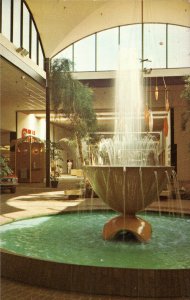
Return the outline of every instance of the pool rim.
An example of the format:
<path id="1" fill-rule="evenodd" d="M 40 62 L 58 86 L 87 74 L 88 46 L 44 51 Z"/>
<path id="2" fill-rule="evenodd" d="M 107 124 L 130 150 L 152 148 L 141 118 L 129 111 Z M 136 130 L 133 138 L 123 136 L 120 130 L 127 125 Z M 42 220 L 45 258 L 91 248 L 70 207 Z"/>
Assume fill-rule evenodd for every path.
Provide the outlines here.
<path id="1" fill-rule="evenodd" d="M 83 293 L 112 295 L 116 296 L 162 298 L 167 297 L 186 297 L 190 296 L 190 268 L 182 269 L 149 269 L 127 268 L 108 267 L 80 265 L 57 262 L 39 259 L 18 254 L 12 252 L 7 250 L 1 249 L 1 276 L 5 278 L 21 282 L 27 284 L 36 285 L 42 287 L 74 292 L 78 292 Z M 73 210 L 54 214 L 50 214 L 39 216 L 32 216 L 31 218 L 60 215 L 60 214 L 71 213 L 76 213 L 78 212 Z M 21 218 L 2 225 L 5 225 L 17 221 L 29 219 L 30 218 Z M 102 211 L 102 209 L 96 209 L 92 211 Z M 82 211 L 90 211 L 88 209 Z"/>

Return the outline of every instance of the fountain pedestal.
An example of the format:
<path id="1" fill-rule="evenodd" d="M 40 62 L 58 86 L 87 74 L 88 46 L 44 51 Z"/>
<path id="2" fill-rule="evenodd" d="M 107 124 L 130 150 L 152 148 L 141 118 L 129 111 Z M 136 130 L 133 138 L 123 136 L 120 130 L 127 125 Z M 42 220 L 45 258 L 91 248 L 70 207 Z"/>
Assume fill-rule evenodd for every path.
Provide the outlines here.
<path id="1" fill-rule="evenodd" d="M 121 213 L 121 215 L 108 221 L 104 226 L 103 233 L 103 237 L 105 240 L 109 240 L 115 237 L 120 232 L 125 231 L 133 233 L 139 241 L 144 242 L 148 241 L 151 237 L 151 225 L 147 222 L 136 215 L 137 212 L 142 211 L 154 201 L 159 201 L 159 196 L 160 194 L 167 184 L 167 181 L 172 172 L 173 167 L 165 166 L 150 166 L 138 167 L 128 166 L 124 167 L 120 166 L 85 166 L 84 169 L 86 175 L 93 189 L 98 196 L 100 198 L 113 210 Z"/>
<path id="2" fill-rule="evenodd" d="M 151 225 L 146 221 L 134 215 L 121 215 L 111 219 L 104 225 L 103 232 L 103 238 L 106 240 L 110 240 L 117 236 L 119 233 L 124 232 L 129 232 L 133 234 L 139 241 L 143 242 L 147 242 L 151 237 L 151 231 L 152 233 Z"/>

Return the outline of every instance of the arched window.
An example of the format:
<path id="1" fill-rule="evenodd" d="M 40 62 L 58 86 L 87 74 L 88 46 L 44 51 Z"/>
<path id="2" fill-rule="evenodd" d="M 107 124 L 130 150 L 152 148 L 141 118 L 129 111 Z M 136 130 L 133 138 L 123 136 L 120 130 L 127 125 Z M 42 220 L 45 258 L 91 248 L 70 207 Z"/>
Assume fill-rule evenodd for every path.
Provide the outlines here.
<path id="1" fill-rule="evenodd" d="M 95 67 L 95 36 L 94 34 L 90 36 L 83 39 L 79 41 L 74 44 L 74 63 L 75 61 L 74 70 L 77 71 L 84 71 L 82 70 L 90 71 L 94 71 Z"/>
<path id="2" fill-rule="evenodd" d="M 148 67 L 155 68 L 166 68 L 166 24 L 145 24 L 144 27 L 144 59 L 147 59 L 151 62 L 145 62 L 144 65 L 145 67 L 150 68 Z"/>
<path id="3" fill-rule="evenodd" d="M 190 67 L 190 28 L 180 26 L 168 25 L 168 68 Z"/>
<path id="4" fill-rule="evenodd" d="M 117 65 L 118 49 L 119 44 L 118 43 L 118 27 L 110 29 L 97 33 L 97 71 L 115 70 Z"/>
<path id="5" fill-rule="evenodd" d="M 74 71 L 104 71 L 115 70 L 117 66 L 117 60 L 119 47 L 126 49 L 133 48 L 136 52 L 140 60 L 141 59 L 148 59 L 144 63 L 144 67 L 157 69 L 168 68 L 190 68 L 190 52 L 189 48 L 190 42 L 190 28 L 188 27 L 166 24 L 147 23 L 143 24 L 129 24 L 131 25 L 120 26 L 99 32 L 78 41 L 66 48 L 53 58 L 63 57 L 72 60 L 75 66 Z"/>

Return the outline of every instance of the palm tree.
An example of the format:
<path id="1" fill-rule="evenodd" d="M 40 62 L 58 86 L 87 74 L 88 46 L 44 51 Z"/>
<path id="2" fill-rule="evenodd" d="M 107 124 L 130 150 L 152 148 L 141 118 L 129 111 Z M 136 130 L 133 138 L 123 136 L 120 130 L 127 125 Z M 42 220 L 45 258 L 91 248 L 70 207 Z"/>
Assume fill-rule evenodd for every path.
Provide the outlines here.
<path id="1" fill-rule="evenodd" d="M 96 115 L 93 106 L 93 93 L 92 89 L 72 77 L 71 73 L 71 69 L 72 63 L 65 59 L 57 59 L 52 63 L 51 74 L 51 99 L 54 111 L 58 115 L 69 119 L 69 127 L 70 139 L 75 139 L 78 146 L 79 158 L 82 165 L 84 161 L 82 146 L 82 139 L 94 133 L 96 129 Z"/>

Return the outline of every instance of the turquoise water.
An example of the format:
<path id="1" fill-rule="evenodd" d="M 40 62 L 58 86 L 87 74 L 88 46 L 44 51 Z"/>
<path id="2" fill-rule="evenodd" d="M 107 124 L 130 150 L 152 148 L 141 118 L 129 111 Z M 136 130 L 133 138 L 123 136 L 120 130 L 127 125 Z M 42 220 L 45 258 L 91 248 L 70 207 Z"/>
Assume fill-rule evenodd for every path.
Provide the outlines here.
<path id="1" fill-rule="evenodd" d="M 131 240 L 126 242 L 120 240 L 114 241 L 104 241 L 102 238 L 102 229 L 106 221 L 117 214 L 109 212 L 93 212 L 73 213 L 29 219 L 11 223 L 0 227 L 1 241 L 1 248 L 23 255 L 52 261 L 82 265 L 100 266 L 126 268 L 166 269 L 178 269 L 190 267 L 190 219 L 186 218 L 165 216 L 159 216 L 155 214 L 140 215 L 152 224 L 152 238 L 149 243 L 143 244 Z"/>

